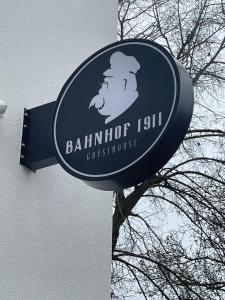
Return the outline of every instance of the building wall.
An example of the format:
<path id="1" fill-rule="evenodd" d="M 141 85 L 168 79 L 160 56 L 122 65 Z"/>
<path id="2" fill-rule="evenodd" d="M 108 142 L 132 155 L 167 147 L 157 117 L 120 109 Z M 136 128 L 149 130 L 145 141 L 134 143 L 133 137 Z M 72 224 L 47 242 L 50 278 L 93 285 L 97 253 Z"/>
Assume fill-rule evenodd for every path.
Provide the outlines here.
<path id="1" fill-rule="evenodd" d="M 90 188 L 80 181 L 68 174 L 58 165 L 43 169 L 33 173 L 19 165 L 19 160 L 23 113 L 23 109 L 38 106 L 55 100 L 63 84 L 76 67 L 86 58 L 96 50 L 116 40 L 116 20 L 117 6 L 116 1 L 106 0 L 44 0 L 16 0 L 12 1 L 1 1 L 0 18 L 0 100 L 4 100 L 9 105 L 5 115 L 0 121 L 0 300 L 97 300 L 110 298 L 111 229 L 112 193 L 99 191 Z"/>

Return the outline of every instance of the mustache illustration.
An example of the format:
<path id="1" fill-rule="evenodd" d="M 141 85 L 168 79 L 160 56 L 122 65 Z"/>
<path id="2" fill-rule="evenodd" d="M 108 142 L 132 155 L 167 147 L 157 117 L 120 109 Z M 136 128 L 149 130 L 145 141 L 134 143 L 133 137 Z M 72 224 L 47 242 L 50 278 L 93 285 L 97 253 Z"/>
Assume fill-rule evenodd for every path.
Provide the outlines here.
<path id="1" fill-rule="evenodd" d="M 105 101 L 104 97 L 99 97 L 99 95 L 96 95 L 92 100 L 89 106 L 89 108 L 93 106 L 97 109 L 100 110 L 105 106 Z"/>

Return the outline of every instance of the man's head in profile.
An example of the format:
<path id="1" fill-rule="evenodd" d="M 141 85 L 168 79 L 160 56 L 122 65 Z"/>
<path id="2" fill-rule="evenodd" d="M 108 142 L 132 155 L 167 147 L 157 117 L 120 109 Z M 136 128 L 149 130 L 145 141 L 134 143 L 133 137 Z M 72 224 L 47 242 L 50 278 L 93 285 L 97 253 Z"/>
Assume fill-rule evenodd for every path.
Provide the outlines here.
<path id="1" fill-rule="evenodd" d="M 136 74 L 139 69 L 140 69 L 140 65 L 136 58 L 132 56 L 128 56 L 119 51 L 112 53 L 110 60 L 110 68 L 106 70 L 103 74 L 105 77 L 101 87 L 97 95 L 93 97 L 90 103 L 89 108 L 94 106 L 101 115 L 106 116 L 105 123 L 106 124 L 115 119 L 124 112 L 135 102 L 138 97 Z"/>

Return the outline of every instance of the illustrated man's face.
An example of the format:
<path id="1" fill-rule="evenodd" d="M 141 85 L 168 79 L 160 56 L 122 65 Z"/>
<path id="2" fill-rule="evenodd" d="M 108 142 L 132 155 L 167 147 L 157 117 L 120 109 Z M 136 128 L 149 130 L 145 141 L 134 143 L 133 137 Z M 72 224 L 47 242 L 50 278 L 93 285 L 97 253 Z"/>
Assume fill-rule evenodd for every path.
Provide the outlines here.
<path id="1" fill-rule="evenodd" d="M 111 68 L 106 70 L 103 74 L 105 77 L 101 87 L 97 95 L 92 98 L 89 108 L 94 106 L 100 114 L 104 116 L 108 116 L 105 121 L 106 124 L 111 121 L 120 115 L 129 108 L 138 97 L 137 87 L 137 83 L 135 74 L 140 67 L 140 66 L 136 59 L 131 56 L 127 56 L 121 52 L 116 52 L 110 57 Z"/>

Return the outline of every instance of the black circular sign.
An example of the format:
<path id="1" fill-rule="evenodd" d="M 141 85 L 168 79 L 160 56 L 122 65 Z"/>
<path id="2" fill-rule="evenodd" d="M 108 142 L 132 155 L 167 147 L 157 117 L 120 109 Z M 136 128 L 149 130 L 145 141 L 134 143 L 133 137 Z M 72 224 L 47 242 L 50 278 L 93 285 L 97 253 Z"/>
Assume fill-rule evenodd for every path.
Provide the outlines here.
<path id="1" fill-rule="evenodd" d="M 71 76 L 65 84 L 60 93 L 57 102 L 53 123 L 53 135 L 57 159 L 63 168 L 71 174 L 83 180 L 88 184 L 99 189 L 110 190 L 116 190 L 128 187 L 138 183 L 154 175 L 171 157 L 180 145 L 189 125 L 193 107 L 193 91 L 191 82 L 184 68 L 161 46 L 153 42 L 142 40 L 127 40 L 109 45 L 96 53 L 86 60 Z"/>

